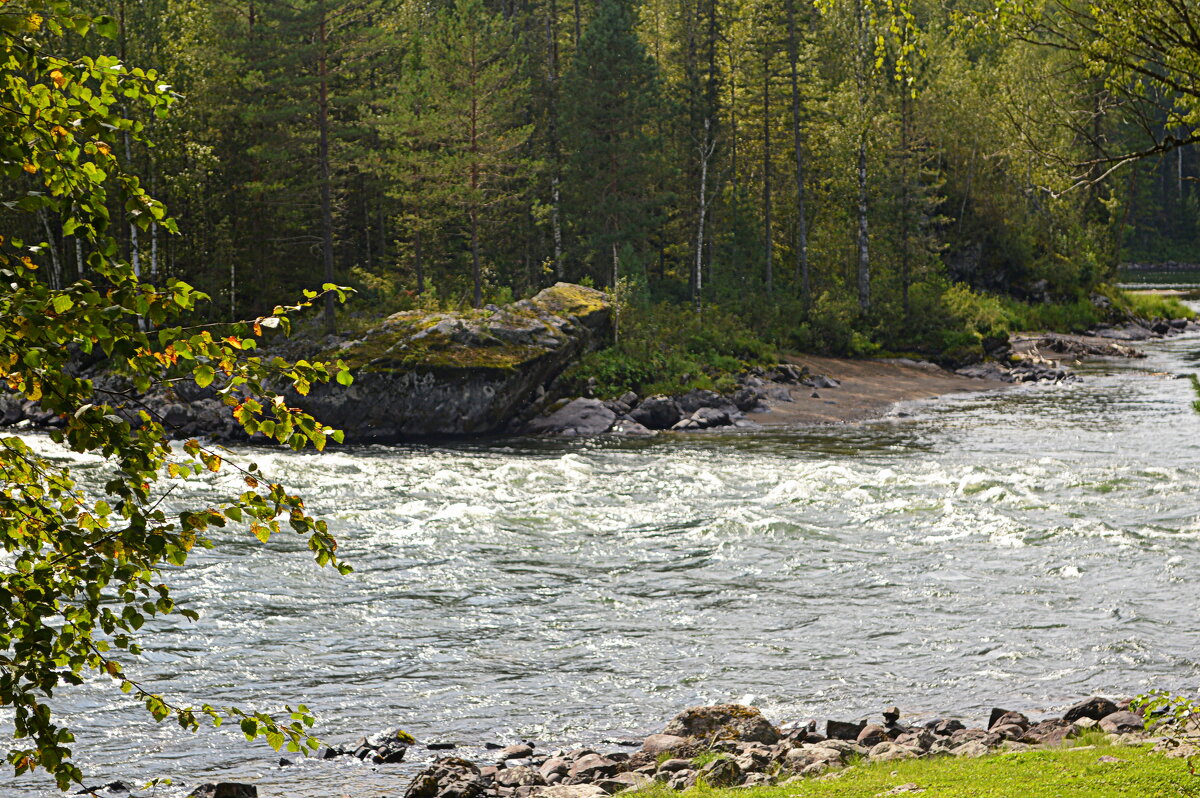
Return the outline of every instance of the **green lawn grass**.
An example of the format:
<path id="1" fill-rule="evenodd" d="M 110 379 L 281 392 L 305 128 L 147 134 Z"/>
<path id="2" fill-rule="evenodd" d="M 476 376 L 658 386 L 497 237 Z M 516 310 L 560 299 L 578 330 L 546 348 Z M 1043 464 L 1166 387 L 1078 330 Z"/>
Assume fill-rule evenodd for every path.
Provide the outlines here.
<path id="1" fill-rule="evenodd" d="M 1067 749 L 1043 749 L 1020 753 L 1002 753 L 976 759 L 947 757 L 856 765 L 834 775 L 774 787 L 715 789 L 699 786 L 686 793 L 687 798 L 867 798 L 884 795 L 903 785 L 914 785 L 924 792 L 906 791 L 893 794 L 929 798 L 1148 798 L 1200 795 L 1200 776 L 1191 775 L 1184 761 L 1150 753 L 1149 746 L 1099 746 Z M 666 798 L 677 794 L 662 785 L 639 792 L 637 798 Z M 1118 758 L 1121 762 L 1100 762 L 1105 756 Z"/>

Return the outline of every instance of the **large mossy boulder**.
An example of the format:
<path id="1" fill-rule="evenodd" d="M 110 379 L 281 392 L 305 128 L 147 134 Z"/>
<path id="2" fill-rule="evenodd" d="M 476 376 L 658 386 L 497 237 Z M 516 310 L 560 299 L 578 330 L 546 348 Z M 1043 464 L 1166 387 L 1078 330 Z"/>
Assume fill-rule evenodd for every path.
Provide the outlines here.
<path id="1" fill-rule="evenodd" d="M 388 441 L 439 436 L 477 435 L 500 431 L 534 396 L 576 358 L 611 341 L 611 304 L 604 292 L 560 282 L 533 297 L 509 305 L 462 312 L 410 311 L 394 314 L 356 340 L 324 355 L 345 360 L 355 375 L 353 386 L 322 385 L 298 402 L 324 423 L 343 430 L 350 441 Z"/>

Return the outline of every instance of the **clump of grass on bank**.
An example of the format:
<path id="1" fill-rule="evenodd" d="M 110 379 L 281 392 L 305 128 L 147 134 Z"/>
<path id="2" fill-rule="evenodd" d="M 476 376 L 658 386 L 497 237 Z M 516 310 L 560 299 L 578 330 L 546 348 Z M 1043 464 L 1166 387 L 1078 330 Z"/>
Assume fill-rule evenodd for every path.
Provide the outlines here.
<path id="1" fill-rule="evenodd" d="M 778 363 L 778 354 L 775 347 L 762 340 L 736 316 L 715 307 L 706 307 L 700 316 L 689 308 L 665 304 L 631 305 L 621 309 L 619 340 L 615 345 L 584 357 L 563 375 L 565 391 L 582 395 L 589 379 L 595 379 L 594 395 L 601 398 L 613 398 L 631 390 L 642 396 L 657 394 L 680 394 L 696 388 L 730 392 L 736 383 L 736 375 L 751 366 Z"/>
<path id="2" fill-rule="evenodd" d="M 856 765 L 833 775 L 774 787 L 715 789 L 699 786 L 683 794 L 688 798 L 869 798 L 890 795 L 919 795 L 923 798 L 1147 798 L 1164 798 L 1168 796 L 1200 796 L 1200 777 L 1191 775 L 1181 760 L 1150 753 L 1149 747 L 1099 746 L 1036 750 L 1022 753 L 1005 753 L 976 758 L 947 757 Z M 636 793 L 639 798 L 668 798 L 679 795 L 665 786 L 656 785 Z M 905 785 L 916 785 L 906 791 L 892 792 Z M 1117 758 L 1117 762 L 1101 762 L 1102 757 Z"/>

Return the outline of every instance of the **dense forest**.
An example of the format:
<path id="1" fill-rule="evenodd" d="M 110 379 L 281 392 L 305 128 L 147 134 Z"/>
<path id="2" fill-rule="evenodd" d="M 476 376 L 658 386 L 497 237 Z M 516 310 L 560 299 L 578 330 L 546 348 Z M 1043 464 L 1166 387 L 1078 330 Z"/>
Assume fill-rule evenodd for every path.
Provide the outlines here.
<path id="1" fill-rule="evenodd" d="M 1083 303 L 1123 257 L 1187 259 L 1196 229 L 1195 156 L 1190 148 L 1168 148 L 1102 179 L 1106 148 L 1136 150 L 1144 132 L 1187 139 L 1170 113 L 1143 115 L 1137 127 L 1081 53 L 976 26 L 970 2 L 845 0 L 291 0 L 118 0 L 83 11 L 112 14 L 115 38 L 65 39 L 63 50 L 97 48 L 149 69 L 178 96 L 170 115 L 144 114 L 142 133 L 114 141 L 117 154 L 179 221 L 183 235 L 130 226 L 118 232 L 125 253 L 145 278 L 180 277 L 214 297 L 209 311 L 224 319 L 246 316 L 327 281 L 359 289 L 336 325 L 407 306 L 478 305 L 530 293 L 558 279 L 619 288 L 630 304 L 664 309 L 717 308 L 739 317 L 775 345 L 847 353 L 944 350 L 989 333 L 979 291 L 1003 295 L 1010 306 Z M 47 244 L 56 285 L 85 271 L 87 248 L 64 227 L 65 212 L 13 219 L 10 229 Z"/>

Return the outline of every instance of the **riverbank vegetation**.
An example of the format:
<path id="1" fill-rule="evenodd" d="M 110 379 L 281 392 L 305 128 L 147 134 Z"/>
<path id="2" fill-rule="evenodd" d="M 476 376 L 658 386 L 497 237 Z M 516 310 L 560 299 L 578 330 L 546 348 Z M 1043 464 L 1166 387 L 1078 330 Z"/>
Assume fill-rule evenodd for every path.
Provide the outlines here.
<path id="1" fill-rule="evenodd" d="M 360 292 L 347 312 L 361 319 L 415 306 L 458 307 L 530 294 L 557 279 L 622 289 L 648 327 L 697 327 L 716 338 L 731 316 L 769 345 L 830 354 L 955 353 L 1004 326 L 1079 329 L 1101 317 L 1088 303 L 1129 247 L 1139 253 L 1180 250 L 1193 228 L 1195 161 L 1190 147 L 1164 147 L 1114 179 L 1098 180 L 1112 157 L 1139 149 L 1142 137 L 1189 143 L 1185 118 L 1160 97 L 1156 116 L 1132 118 L 1102 54 L 1007 33 L 1039 29 L 1013 10 L 1002 24 L 980 25 L 970 3 L 767 0 L 530 0 L 526 2 L 363 0 L 254 4 L 128 0 L 117 5 L 110 39 L 64 33 L 53 42 L 65 54 L 107 56 L 150 67 L 176 103 L 170 118 L 130 105 L 140 135 L 120 135 L 113 154 L 182 220 L 185 236 L 172 236 L 158 221 L 112 228 L 119 252 L 149 280 L 183 279 L 214 298 L 204 317 L 225 321 L 271 309 L 279 298 L 325 282 L 353 284 Z M 59 286 L 90 274 L 91 246 L 73 228 L 69 207 L 21 214 L 8 207 L 0 216 L 10 235 L 42 243 L 48 283 Z M 104 208 L 115 218 L 127 200 L 114 192 Z M 327 327 L 356 325 L 329 306 Z M 38 176 L 19 172 L 12 179 L 36 185 Z"/>
<path id="2" fill-rule="evenodd" d="M 1191 773 L 1181 759 L 1171 759 L 1150 751 L 1150 746 L 1116 746 L 1099 741 L 1066 748 L 995 754 L 977 758 L 947 757 L 858 764 L 824 777 L 770 787 L 715 789 L 701 785 L 684 794 L 696 798 L 871 798 L 890 795 L 920 795 L 924 798 L 1009 798 L 1017 794 L 1026 798 L 1062 798 L 1069 795 L 1084 798 L 1144 798 L 1148 796 L 1200 796 L 1200 779 Z M 665 798 L 680 795 L 663 785 L 638 791 L 639 798 Z"/>

